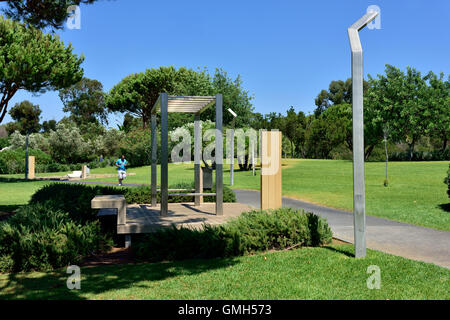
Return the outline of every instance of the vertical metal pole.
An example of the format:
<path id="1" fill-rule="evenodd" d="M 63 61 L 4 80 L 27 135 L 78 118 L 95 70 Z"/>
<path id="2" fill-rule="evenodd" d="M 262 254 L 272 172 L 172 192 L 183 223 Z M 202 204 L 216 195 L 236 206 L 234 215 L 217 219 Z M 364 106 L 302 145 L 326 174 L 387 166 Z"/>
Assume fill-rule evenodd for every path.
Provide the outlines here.
<path id="1" fill-rule="evenodd" d="M 216 94 L 216 134 L 215 138 L 216 144 L 215 152 L 216 174 L 216 215 L 223 215 L 223 137 L 222 127 L 223 117 L 223 99 L 222 94 Z"/>
<path id="2" fill-rule="evenodd" d="M 253 176 L 255 176 L 255 150 L 254 141 L 250 142 L 252 143 L 251 147 L 252 157 L 252 166 Z"/>
<path id="3" fill-rule="evenodd" d="M 200 114 L 195 114 L 194 119 L 194 173 L 195 189 L 195 193 L 200 193 L 201 175 L 201 168 L 202 146 L 202 131 L 200 118 Z M 196 195 L 195 198 L 195 205 L 198 206 L 200 205 L 200 196 Z"/>
<path id="4" fill-rule="evenodd" d="M 231 150 L 230 163 L 230 185 L 233 186 L 234 182 L 234 138 L 235 122 L 235 118 L 233 118 L 232 123 L 231 141 L 230 146 Z"/>
<path id="5" fill-rule="evenodd" d="M 28 154 L 29 135 L 29 134 L 27 131 L 26 138 L 26 144 L 25 161 L 25 179 L 28 180 L 29 163 Z"/>
<path id="6" fill-rule="evenodd" d="M 352 55 L 352 90 L 353 124 L 353 185 L 354 229 L 355 257 L 360 258 L 366 256 L 365 210 L 365 190 L 364 167 L 364 136 L 363 113 L 363 54 L 361 44 L 359 37 L 359 31 L 377 16 L 378 12 L 371 11 L 367 13 L 357 21 L 348 29 L 348 33 Z"/>
<path id="7" fill-rule="evenodd" d="M 365 223 L 365 194 L 364 171 L 364 139 L 363 116 L 363 68 L 362 51 L 352 53 L 352 64 L 353 116 L 353 166 L 354 220 L 355 257 L 366 257 Z"/>
<path id="8" fill-rule="evenodd" d="M 151 117 L 151 207 L 155 207 L 157 203 L 157 137 L 156 128 L 157 130 L 156 123 L 156 114 L 152 114 Z"/>
<path id="9" fill-rule="evenodd" d="M 160 163 L 161 169 L 161 180 L 160 184 L 161 192 L 161 216 L 168 216 L 168 93 L 161 93 L 160 99 L 161 119 L 161 159 Z"/>

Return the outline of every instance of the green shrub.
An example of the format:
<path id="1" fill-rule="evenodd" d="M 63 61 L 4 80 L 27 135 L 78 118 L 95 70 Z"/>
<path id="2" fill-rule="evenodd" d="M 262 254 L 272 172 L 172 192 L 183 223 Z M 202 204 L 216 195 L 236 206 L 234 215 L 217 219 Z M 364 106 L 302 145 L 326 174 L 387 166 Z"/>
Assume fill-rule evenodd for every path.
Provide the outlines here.
<path id="1" fill-rule="evenodd" d="M 182 227 L 176 227 L 161 229 L 145 236 L 134 243 L 136 255 L 139 259 L 153 261 L 176 260 L 195 258 L 229 257 L 273 249 L 283 249 L 300 246 L 318 246 L 331 242 L 332 234 L 327 221 L 312 213 L 286 208 L 268 211 L 251 211 L 243 214 L 238 218 L 220 226 L 205 226 L 203 230 L 194 230 Z"/>
<path id="2" fill-rule="evenodd" d="M 97 195 L 114 194 L 123 194 L 124 189 L 105 186 L 89 186 L 80 184 L 62 183 L 50 183 L 41 188 L 33 194 L 30 200 L 30 204 L 41 204 L 45 203 L 55 210 L 60 210 L 69 213 L 70 217 L 77 222 L 84 223 L 89 221 L 93 221 L 97 219 L 95 210 L 91 209 L 91 199 Z"/>
<path id="3" fill-rule="evenodd" d="M 129 188 L 123 187 L 101 186 L 93 186 L 80 184 L 64 183 L 51 183 L 44 186 L 33 194 L 29 204 L 43 203 L 47 202 L 52 208 L 61 210 L 70 214 L 71 218 L 83 223 L 87 221 L 92 221 L 96 220 L 96 210 L 91 209 L 91 199 L 97 195 L 102 195 L 121 194 L 125 196 L 127 203 L 151 203 L 151 190 L 150 186 L 134 187 Z M 229 187 L 224 187 L 223 196 L 224 202 L 236 202 L 236 198 L 234 193 Z M 193 202 L 193 196 L 175 196 L 169 198 L 169 202 L 173 203 L 180 202 Z M 192 188 L 192 184 L 184 184 L 172 185 L 170 188 Z M 211 196 L 204 196 L 204 202 L 211 202 L 215 201 L 215 197 Z M 160 202 L 160 192 L 157 195 L 157 201 Z"/>
<path id="4" fill-rule="evenodd" d="M 91 222 L 84 224 L 79 224 L 72 220 L 68 213 L 54 209 L 47 205 L 36 204 L 21 207 L 16 214 L 6 221 L 0 222 L 0 272 L 12 272 L 38 270 L 48 270 L 80 262 L 82 258 L 103 248 L 108 242 L 106 238 L 100 235 L 100 227 L 98 222 Z"/>
<path id="5" fill-rule="evenodd" d="M 9 138 L 7 137 L 0 137 L 0 150 L 4 148 L 9 146 L 10 145 Z"/>
<path id="6" fill-rule="evenodd" d="M 0 174 L 19 174 L 25 172 L 25 151 L 20 149 L 11 149 L 0 152 Z M 52 162 L 51 157 L 47 154 L 37 149 L 29 149 L 29 156 L 35 156 L 35 160 L 36 166 L 46 165 Z"/>

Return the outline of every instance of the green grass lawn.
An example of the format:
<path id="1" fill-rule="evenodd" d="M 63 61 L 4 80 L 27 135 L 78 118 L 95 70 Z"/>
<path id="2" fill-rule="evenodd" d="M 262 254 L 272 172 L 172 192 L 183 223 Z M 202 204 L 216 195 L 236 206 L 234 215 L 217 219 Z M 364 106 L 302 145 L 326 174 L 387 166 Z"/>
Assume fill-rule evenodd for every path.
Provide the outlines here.
<path id="1" fill-rule="evenodd" d="M 179 262 L 91 267 L 82 267 L 81 272 L 81 290 L 68 290 L 66 286 L 67 274 L 62 270 L 46 273 L 0 274 L 0 299 L 382 299 L 450 299 L 450 270 L 433 265 L 406 259 L 370 250 L 366 259 L 353 259 L 353 247 L 348 245 L 333 245 L 328 247 L 314 248 L 303 248 L 291 251 L 273 252 L 231 259 L 189 260 Z M 377 265 L 381 271 L 381 289 L 368 289 L 366 282 L 369 275 L 366 269 L 371 265 Z"/>
<path id="2" fill-rule="evenodd" d="M 370 215 L 447 231 L 450 231 L 450 223 L 449 200 L 446 193 L 446 185 L 442 182 L 448 168 L 448 162 L 391 162 L 389 166 L 389 187 L 383 187 L 385 164 L 370 162 L 365 164 L 366 172 L 366 213 Z M 345 210 L 352 211 L 352 161 L 322 160 L 283 160 L 283 194 L 291 197 Z M 6 206 L 15 206 L 25 204 L 33 193 L 46 182 L 10 182 L 6 183 L 0 181 L 0 208 Z M 193 165 L 175 164 L 169 164 L 169 184 L 174 184 L 180 182 L 193 182 Z M 256 176 L 252 176 L 252 171 L 243 172 L 235 171 L 235 188 L 259 190 L 259 169 Z M 150 178 L 150 166 L 131 168 L 127 171 L 137 174 L 134 176 L 128 176 L 126 183 L 149 184 Z M 90 170 L 96 174 L 117 172 L 113 167 Z M 116 177 L 106 178 L 90 179 L 91 181 L 108 182 L 117 182 Z M 224 177 L 224 183 L 229 186 L 229 166 L 225 164 Z M 63 175 L 66 173 L 39 174 L 42 175 Z"/>

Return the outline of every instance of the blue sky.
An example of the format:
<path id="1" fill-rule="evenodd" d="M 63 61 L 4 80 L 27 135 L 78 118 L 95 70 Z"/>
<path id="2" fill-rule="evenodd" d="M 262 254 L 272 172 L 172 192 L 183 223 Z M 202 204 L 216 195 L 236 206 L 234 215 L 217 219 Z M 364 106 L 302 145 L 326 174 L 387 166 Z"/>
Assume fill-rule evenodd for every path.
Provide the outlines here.
<path id="1" fill-rule="evenodd" d="M 124 77 L 131 73 L 141 72 L 148 68 L 171 65 L 193 67 L 206 67 L 212 72 L 218 67 L 227 71 L 234 78 L 240 73 L 244 88 L 254 96 L 253 104 L 256 112 L 285 112 L 290 105 L 307 113 L 314 111 L 314 99 L 321 89 L 327 89 L 330 81 L 349 78 L 351 74 L 350 51 L 346 29 L 366 12 L 368 5 L 378 5 L 381 10 L 381 30 L 364 29 L 360 34 L 364 52 L 364 72 L 373 76 L 384 72 L 385 64 L 391 64 L 401 68 L 412 66 L 423 72 L 429 71 L 449 73 L 450 65 L 450 1 L 400 1 L 319 1 L 280 0 L 276 1 L 253 0 L 203 1 L 170 0 L 160 1 L 136 0 L 101 0 L 93 5 L 81 5 L 81 30 L 67 29 L 57 32 L 66 43 L 71 42 L 76 53 L 85 55 L 83 66 L 86 77 L 101 81 L 106 91 L 110 89 Z M 11 101 L 10 106 L 25 99 L 41 106 L 43 120 L 53 119 L 58 120 L 63 117 L 62 104 L 56 92 L 49 92 L 39 96 L 34 96 L 26 92 L 18 92 Z M 122 121 L 122 117 L 118 115 L 111 118 L 111 127 Z M 3 123 L 11 120 L 8 114 Z"/>

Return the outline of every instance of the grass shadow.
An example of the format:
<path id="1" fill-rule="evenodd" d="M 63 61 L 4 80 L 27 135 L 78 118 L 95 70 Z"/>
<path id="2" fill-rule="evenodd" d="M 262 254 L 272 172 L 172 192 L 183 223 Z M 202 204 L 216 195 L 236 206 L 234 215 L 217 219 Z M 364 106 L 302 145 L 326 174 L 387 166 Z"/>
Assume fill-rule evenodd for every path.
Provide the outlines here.
<path id="1" fill-rule="evenodd" d="M 437 206 L 439 208 L 445 211 L 446 212 L 450 212 L 450 203 L 445 203 L 447 204 L 441 204 Z"/>
<path id="2" fill-rule="evenodd" d="M 69 290 L 66 285 L 67 278 L 71 275 L 65 273 L 65 269 L 47 273 L 40 273 L 33 276 L 23 273 L 0 276 L 0 299 L 8 299 L 69 300 L 81 300 L 88 299 L 92 295 L 100 295 L 107 292 L 123 290 L 123 293 L 118 292 L 116 299 L 135 298 L 127 295 L 127 290 L 138 287 L 148 289 L 151 295 L 152 289 L 156 290 L 159 281 L 182 276 L 188 276 L 232 266 L 239 262 L 235 259 L 229 258 L 219 259 L 199 259 L 174 262 L 100 266 L 96 267 L 81 267 L 81 290 Z"/>
<path id="3" fill-rule="evenodd" d="M 345 249 L 332 247 L 333 246 L 325 246 L 321 247 L 331 251 L 336 253 L 345 255 L 348 257 L 354 258 L 355 256 L 353 246 L 352 246 L 348 245 L 350 246 L 345 246 Z"/>

